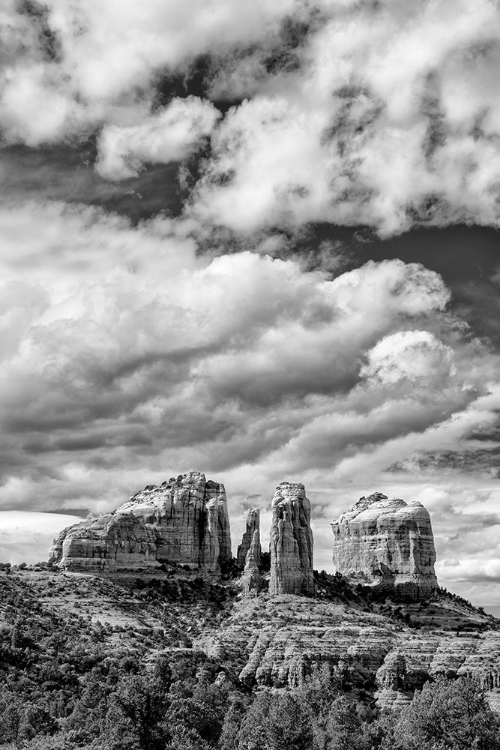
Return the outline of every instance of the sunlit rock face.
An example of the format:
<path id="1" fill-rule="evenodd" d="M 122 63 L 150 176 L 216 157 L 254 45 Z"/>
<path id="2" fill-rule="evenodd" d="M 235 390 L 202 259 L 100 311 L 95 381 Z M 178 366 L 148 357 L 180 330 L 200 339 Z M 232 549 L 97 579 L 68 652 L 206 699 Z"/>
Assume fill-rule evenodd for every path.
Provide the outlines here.
<path id="1" fill-rule="evenodd" d="M 182 564 L 208 572 L 217 572 L 223 563 L 231 559 L 231 542 L 225 490 L 223 485 L 206 479 L 200 472 L 193 472 L 170 479 L 159 486 L 149 485 L 112 513 L 77 524 L 64 530 L 55 541 L 49 558 L 63 569 L 93 570 L 154 568 L 163 563 Z"/>
<path id="2" fill-rule="evenodd" d="M 273 514 L 270 541 L 271 573 L 269 588 L 269 594 L 303 594 L 310 595 L 314 593 L 313 565 L 313 537 L 310 525 L 311 507 L 305 493 L 304 485 L 284 482 L 277 487 L 272 503 Z"/>
<path id="3" fill-rule="evenodd" d="M 381 588 L 416 601 L 427 597 L 438 587 L 434 567 L 436 556 L 433 535 L 429 513 L 420 502 L 414 501 L 408 504 L 401 499 L 390 499 L 379 492 L 367 497 L 362 497 L 351 509 L 344 513 L 332 525 L 334 539 L 333 550 L 333 561 L 337 571 L 352 581 Z"/>

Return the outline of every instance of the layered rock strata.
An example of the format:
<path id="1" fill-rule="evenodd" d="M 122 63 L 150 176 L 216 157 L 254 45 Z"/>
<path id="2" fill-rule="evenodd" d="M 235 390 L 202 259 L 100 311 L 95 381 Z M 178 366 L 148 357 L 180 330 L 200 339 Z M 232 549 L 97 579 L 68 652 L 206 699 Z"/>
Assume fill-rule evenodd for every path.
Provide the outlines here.
<path id="1" fill-rule="evenodd" d="M 401 499 L 390 499 L 379 492 L 367 497 L 362 497 L 351 509 L 344 513 L 332 525 L 334 539 L 333 550 L 333 561 L 337 571 L 352 581 L 380 588 L 415 601 L 427 598 L 438 586 L 434 568 L 436 558 L 433 535 L 429 513 L 420 502 L 413 501 L 408 504 Z"/>
<path id="2" fill-rule="evenodd" d="M 282 594 L 303 594 L 310 595 L 314 593 L 313 563 L 313 537 L 310 525 L 311 508 L 310 503 L 305 494 L 304 484 L 284 482 L 277 487 L 272 503 L 272 524 L 270 538 L 271 577 L 270 575 L 269 593 L 273 595 Z"/>
<path id="3" fill-rule="evenodd" d="M 248 512 L 246 522 L 246 530 L 243 535 L 242 543 L 238 548 L 238 562 L 244 565 L 242 580 L 242 591 L 245 596 L 256 596 L 263 587 L 263 579 L 260 570 L 262 552 L 260 538 L 260 509 L 253 509 Z"/>
<path id="4" fill-rule="evenodd" d="M 206 479 L 204 474 L 193 472 L 165 481 L 159 486 L 149 485 L 112 513 L 81 522 L 64 530 L 55 541 L 50 554 L 50 560 L 62 568 L 71 570 L 144 569 L 159 567 L 160 563 L 182 564 L 208 572 L 216 572 L 223 563 L 231 559 L 231 543 L 225 491 L 223 485 Z"/>
<path id="5" fill-rule="evenodd" d="M 255 598 L 239 600 L 231 614 L 216 630 L 206 631 L 197 639 L 195 646 L 214 658 L 231 660 L 240 667 L 239 678 L 248 685 L 275 686 L 298 686 L 316 665 L 328 664 L 341 679 L 355 687 L 365 688 L 367 684 L 377 684 L 377 699 L 380 707 L 397 708 L 409 701 L 415 689 L 420 689 L 426 680 L 439 675 L 458 676 L 467 674 L 474 675 L 482 686 L 493 695 L 500 687 L 500 632 L 491 630 L 458 636 L 453 632 L 424 632 L 395 624 L 386 617 L 357 608 L 318 599 L 286 595 L 275 597 L 263 595 Z"/>

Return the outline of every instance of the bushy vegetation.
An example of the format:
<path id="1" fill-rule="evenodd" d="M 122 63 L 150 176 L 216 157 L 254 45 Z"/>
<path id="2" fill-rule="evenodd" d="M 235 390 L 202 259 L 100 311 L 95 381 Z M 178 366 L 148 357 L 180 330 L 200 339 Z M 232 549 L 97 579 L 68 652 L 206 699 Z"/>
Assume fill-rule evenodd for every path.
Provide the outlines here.
<path id="1" fill-rule="evenodd" d="M 250 692 L 218 670 L 217 664 L 201 654 L 161 657 L 149 671 L 136 659 L 117 660 L 96 654 L 94 664 L 87 663 L 85 674 L 67 675 L 64 658 L 38 685 L 31 679 L 10 680 L 0 689 L 0 735 L 8 747 L 32 750 L 193 750 L 341 750 L 500 750 L 500 720 L 490 709 L 479 686 L 470 677 L 452 681 L 442 678 L 427 684 L 399 714 L 379 714 L 355 695 L 343 693 L 327 667 L 317 670 L 296 689 L 260 689 Z"/>
<path id="2" fill-rule="evenodd" d="M 25 571 L 0 575 L 0 748 L 12 750 L 443 750 L 500 750 L 500 719 L 490 709 L 483 692 L 472 678 L 438 679 L 423 685 L 406 707 L 391 714 L 377 711 L 372 688 L 347 682 L 328 664 L 307 670 L 307 676 L 294 688 L 264 687 L 238 681 L 240 665 L 227 654 L 216 660 L 193 648 L 190 636 L 226 618 L 235 592 L 231 588 L 190 576 L 159 580 L 128 579 L 118 583 L 92 577 L 70 578 L 55 573 L 30 579 L 33 574 Z M 84 608 L 91 594 L 99 602 L 112 601 L 119 612 L 135 606 L 141 614 L 155 614 L 163 628 L 119 626 L 93 621 Z M 321 573 L 315 576 L 320 598 L 335 598 L 363 609 L 363 597 L 341 578 Z M 282 602 L 282 617 L 288 617 L 288 610 Z"/>

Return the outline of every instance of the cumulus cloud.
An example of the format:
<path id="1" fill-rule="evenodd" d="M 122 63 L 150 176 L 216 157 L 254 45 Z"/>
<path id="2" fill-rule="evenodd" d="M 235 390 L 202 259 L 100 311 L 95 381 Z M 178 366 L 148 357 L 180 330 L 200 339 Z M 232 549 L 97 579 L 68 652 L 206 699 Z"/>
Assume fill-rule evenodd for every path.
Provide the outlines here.
<path id="1" fill-rule="evenodd" d="M 304 272 L 298 263 L 247 252 L 215 257 L 197 254 L 188 222 L 157 218 L 133 228 L 127 221 L 90 208 L 32 204 L 2 208 L 0 218 L 4 247 L 1 262 L 3 287 L 0 326 L 2 353 L 0 418 L 4 449 L 0 472 L 4 508 L 35 507 L 43 496 L 46 507 L 111 507 L 142 485 L 194 467 L 228 479 L 229 490 L 240 500 L 249 486 L 264 496 L 283 478 L 316 471 L 332 480 L 361 473 L 366 478 L 427 448 L 462 450 L 473 431 L 494 426 L 497 394 L 484 384 L 485 372 L 495 383 L 497 360 L 483 345 L 460 332 L 447 308 L 449 293 L 440 276 L 422 266 L 398 261 L 372 262 L 332 279 L 323 272 Z"/>
<path id="2" fill-rule="evenodd" d="M 445 345 L 434 335 L 427 331 L 402 331 L 386 337 L 378 342 L 367 355 L 368 363 L 361 369 L 361 374 L 368 378 L 376 378 L 386 385 L 395 384 L 404 379 L 411 381 L 418 381 L 425 378 L 427 382 L 434 380 L 441 383 L 455 373 L 453 349 Z"/>
<path id="3" fill-rule="evenodd" d="M 98 147 L 99 155 L 96 167 L 101 176 L 114 180 L 121 180 L 136 176 L 145 162 L 162 163 L 181 161 L 189 155 L 211 131 L 220 114 L 211 103 L 192 97 L 184 99 L 174 99 L 170 105 L 137 125 L 126 127 L 114 126 L 106 126 L 101 133 Z"/>
<path id="4" fill-rule="evenodd" d="M 490 0 L 478 0 L 472 14 L 466 0 L 422 0 L 404 8 L 391 0 L 374 4 L 293 0 L 278 3 L 183 0 L 165 5 L 157 0 L 137 3 L 47 0 L 43 3 L 7 3 L 0 19 L 0 34 L 5 43 L 0 61 L 0 122 L 5 141 L 35 146 L 84 138 L 98 132 L 101 151 L 95 163 L 102 175 L 114 180 L 132 176 L 146 162 L 182 159 L 201 136 L 212 132 L 212 149 L 191 196 L 191 214 L 198 219 L 241 233 L 320 222 L 369 225 L 385 236 L 406 230 L 416 222 L 441 225 L 459 221 L 498 225 L 498 125 L 500 113 L 496 85 L 500 45 L 498 5 Z M 168 103 L 176 93 L 174 79 L 187 91 L 189 76 L 197 68 L 200 102 Z M 209 100 L 234 104 L 214 128 L 216 116 Z M 171 122 L 184 107 L 181 119 Z"/>
<path id="5" fill-rule="evenodd" d="M 176 0 L 166 5 L 158 0 L 147 0 L 139 5 L 135 2 L 112 0 L 104 5 L 96 0 L 64 2 L 52 0 L 35 2 L 8 3 L 0 18 L 0 35 L 8 40 L 0 83 L 0 115 L 5 137 L 11 141 L 37 145 L 87 133 L 102 124 L 120 124 L 148 110 L 154 99 L 154 85 L 163 73 L 186 69 L 195 57 L 216 51 L 220 53 L 234 45 L 255 43 L 266 34 L 272 34 L 282 18 L 294 8 L 294 0 L 271 3 L 262 1 L 234 3 L 229 0 L 207 3 L 200 0 Z"/>

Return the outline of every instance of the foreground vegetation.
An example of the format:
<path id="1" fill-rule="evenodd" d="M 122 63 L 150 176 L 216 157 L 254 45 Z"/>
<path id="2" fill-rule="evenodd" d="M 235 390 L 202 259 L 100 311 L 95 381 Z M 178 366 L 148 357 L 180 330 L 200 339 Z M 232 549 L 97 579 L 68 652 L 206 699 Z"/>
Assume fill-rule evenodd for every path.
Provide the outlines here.
<path id="1" fill-rule="evenodd" d="M 226 659 L 222 663 L 193 648 L 191 640 L 206 627 L 215 626 L 229 616 L 235 592 L 231 588 L 187 577 L 160 581 L 124 581 L 120 585 L 101 579 L 42 574 L 38 577 L 23 571 L 0 576 L 0 748 L 37 750 L 332 750 L 500 750 L 500 719 L 490 708 L 478 684 L 466 676 L 452 681 L 442 678 L 426 683 L 409 704 L 392 714 L 376 710 L 373 693 L 345 683 L 328 664 L 312 670 L 296 688 L 288 689 L 253 687 L 238 681 L 238 668 Z M 324 579 L 322 596 L 360 597 L 341 581 Z M 100 619 L 88 615 L 92 596 Z M 106 601 L 115 620 L 107 623 Z M 327 585 L 339 589 L 329 593 Z"/>

